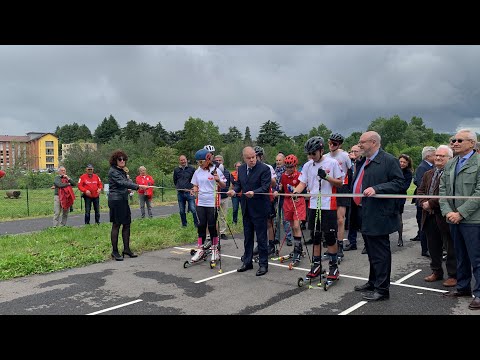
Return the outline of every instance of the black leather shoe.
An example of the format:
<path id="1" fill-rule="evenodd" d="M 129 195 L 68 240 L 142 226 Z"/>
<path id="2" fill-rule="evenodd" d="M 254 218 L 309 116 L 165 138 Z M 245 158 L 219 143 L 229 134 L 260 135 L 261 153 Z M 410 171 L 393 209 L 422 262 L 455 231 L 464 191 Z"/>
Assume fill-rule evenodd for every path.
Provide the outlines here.
<path id="1" fill-rule="evenodd" d="M 111 253 L 111 257 L 117 261 L 122 261 L 125 259 L 117 252 L 119 251 L 115 251 Z"/>
<path id="2" fill-rule="evenodd" d="M 422 252 L 421 255 L 425 257 L 430 258 L 430 255 L 428 251 L 424 252 Z"/>
<path id="3" fill-rule="evenodd" d="M 378 301 L 385 300 L 389 299 L 389 294 L 382 294 L 378 292 L 374 292 L 370 294 L 367 294 L 363 296 L 363 299 L 369 301 Z"/>
<path id="4" fill-rule="evenodd" d="M 246 265 L 248 264 L 242 264 L 242 266 L 236 270 L 238 271 L 236 272 L 244 272 L 248 270 L 253 269 L 253 264 Z"/>
<path id="5" fill-rule="evenodd" d="M 468 308 L 471 310 L 480 310 L 480 299 L 479 297 L 475 297 L 471 303 L 469 304 Z"/>
<path id="6" fill-rule="evenodd" d="M 416 237 L 410 239 L 410 241 L 420 241 L 420 238 L 418 236 L 414 236 Z"/>
<path id="7" fill-rule="evenodd" d="M 471 297 L 472 294 L 471 291 L 463 291 L 453 290 L 455 291 L 450 291 L 446 293 L 443 294 L 444 297 Z"/>
<path id="8" fill-rule="evenodd" d="M 123 256 L 127 255 L 131 258 L 134 258 L 139 256 L 135 254 L 130 250 L 124 250 L 122 253 Z"/>
<path id="9" fill-rule="evenodd" d="M 357 246 L 355 245 L 349 244 L 343 248 L 343 251 L 346 251 L 357 250 Z"/>
<path id="10" fill-rule="evenodd" d="M 366 283 L 366 284 L 354 287 L 354 291 L 374 291 L 374 286 L 369 283 Z"/>
<path id="11" fill-rule="evenodd" d="M 265 275 L 268 271 L 268 269 L 266 267 L 260 266 L 259 270 L 256 272 L 256 276 L 260 276 Z"/>
<path id="12" fill-rule="evenodd" d="M 227 240 L 227 238 L 226 234 L 221 234 L 220 239 L 223 240 Z"/>

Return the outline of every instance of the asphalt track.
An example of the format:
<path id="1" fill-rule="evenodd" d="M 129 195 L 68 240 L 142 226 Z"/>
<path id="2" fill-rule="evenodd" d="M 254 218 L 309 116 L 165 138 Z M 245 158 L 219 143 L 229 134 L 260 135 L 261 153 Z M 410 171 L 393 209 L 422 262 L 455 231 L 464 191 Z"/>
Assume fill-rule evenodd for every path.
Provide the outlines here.
<path id="1" fill-rule="evenodd" d="M 254 269 L 243 273 L 236 273 L 243 250 L 243 239 L 239 234 L 235 235 L 238 250 L 231 237 L 222 243 L 222 274 L 217 267 L 211 270 L 208 260 L 185 269 L 182 264 L 190 258 L 189 247 L 177 247 L 144 253 L 135 259 L 126 258 L 124 262 L 109 261 L 84 267 L 42 275 L 37 275 L 0 282 L 0 314 L 69 315 L 251 315 L 479 315 L 480 312 L 467 309 L 472 298 L 449 299 L 441 296 L 449 289 L 442 286 L 441 282 L 427 283 L 422 279 L 430 274 L 429 259 L 420 255 L 420 243 L 409 241 L 416 233 L 415 207 L 406 203 L 404 217 L 404 247 L 397 247 L 397 234 L 391 234 L 392 266 L 390 300 L 368 303 L 362 300 L 362 294 L 353 290 L 353 286 L 365 283 L 369 269 L 367 255 L 360 254 L 363 244 L 360 234 L 358 250 L 346 252 L 345 260 L 340 264 L 341 279 L 327 291 L 315 285 L 313 289 L 297 286 L 298 278 L 304 276 L 309 268 L 309 261 L 305 257 L 298 268 L 289 271 L 287 264 L 270 261 L 267 275 L 259 277 L 254 276 L 259 264 L 254 264 Z M 154 216 L 165 216 L 178 210 L 177 206 L 154 208 Z M 281 253 L 289 253 L 291 248 L 285 246 Z M 68 225 L 74 225 L 75 219 L 71 218 Z M 25 228 L 33 232 L 34 225 Z M 7 223 L 3 223 L 1 227 L 3 232 Z"/>

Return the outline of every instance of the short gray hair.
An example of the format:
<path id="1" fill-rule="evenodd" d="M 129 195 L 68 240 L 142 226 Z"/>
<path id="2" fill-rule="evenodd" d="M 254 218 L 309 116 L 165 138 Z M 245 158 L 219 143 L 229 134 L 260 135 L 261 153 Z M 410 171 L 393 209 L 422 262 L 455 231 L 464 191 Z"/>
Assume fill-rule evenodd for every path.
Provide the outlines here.
<path id="1" fill-rule="evenodd" d="M 430 154 L 435 152 L 436 150 L 436 148 L 432 146 L 425 146 L 422 151 L 422 159 L 424 159 Z"/>
<path id="2" fill-rule="evenodd" d="M 469 129 L 461 129 L 456 132 L 458 133 L 464 133 L 468 134 L 467 137 L 470 140 L 475 140 L 473 141 L 477 142 L 477 136 L 475 132 Z"/>
<path id="3" fill-rule="evenodd" d="M 453 156 L 453 152 L 451 148 L 449 146 L 445 145 L 442 145 L 438 146 L 436 150 L 447 150 L 447 153 L 450 160 Z"/>

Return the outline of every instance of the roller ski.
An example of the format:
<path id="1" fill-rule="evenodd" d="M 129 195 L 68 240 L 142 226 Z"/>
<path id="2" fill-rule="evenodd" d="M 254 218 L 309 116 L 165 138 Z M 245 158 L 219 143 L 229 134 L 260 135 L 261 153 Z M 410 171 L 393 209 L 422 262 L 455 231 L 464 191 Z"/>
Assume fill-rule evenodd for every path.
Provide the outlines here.
<path id="1" fill-rule="evenodd" d="M 269 240 L 268 248 L 268 252 L 267 256 L 270 257 L 275 256 L 273 257 L 277 257 L 279 256 L 279 252 L 276 245 L 278 244 L 274 241 Z M 253 253 L 253 260 L 256 264 L 257 263 L 259 262 L 258 245 L 254 248 Z M 243 262 L 243 257 L 242 260 Z"/>
<path id="2" fill-rule="evenodd" d="M 303 254 L 304 257 L 303 249 L 302 245 L 300 241 L 294 240 L 294 250 L 292 260 L 289 264 L 289 269 L 291 270 L 295 267 L 299 266 L 300 264 L 301 258 Z"/>
<path id="3" fill-rule="evenodd" d="M 217 263 L 218 263 L 221 261 L 220 256 L 220 245 L 213 245 L 211 249 L 211 253 L 210 268 L 213 269 L 216 267 Z M 221 270 L 220 271 L 221 273 Z"/>
<path id="4" fill-rule="evenodd" d="M 339 269 L 338 271 L 338 267 L 335 263 L 335 265 L 330 264 L 329 267 L 329 272 L 326 278 L 323 282 L 323 288 L 326 292 L 327 291 L 329 287 L 336 283 L 337 282 L 340 276 Z"/>
<path id="5" fill-rule="evenodd" d="M 204 244 L 196 249 L 191 249 L 190 251 L 190 255 L 192 256 L 191 260 L 187 261 L 185 261 L 184 266 L 184 268 L 187 268 L 194 264 L 204 261 L 206 261 L 208 257 L 212 252 L 211 248 L 212 244 L 210 241 L 206 241 Z"/>
<path id="6" fill-rule="evenodd" d="M 321 280 L 316 285 L 316 286 L 321 287 L 325 282 L 325 272 L 322 268 L 321 261 L 314 261 L 314 262 L 311 267 L 311 270 L 305 276 L 305 277 L 298 278 L 298 279 L 297 283 L 298 287 L 303 287 L 308 281 L 309 287 L 309 288 L 313 288 L 312 283 L 312 281 Z"/>

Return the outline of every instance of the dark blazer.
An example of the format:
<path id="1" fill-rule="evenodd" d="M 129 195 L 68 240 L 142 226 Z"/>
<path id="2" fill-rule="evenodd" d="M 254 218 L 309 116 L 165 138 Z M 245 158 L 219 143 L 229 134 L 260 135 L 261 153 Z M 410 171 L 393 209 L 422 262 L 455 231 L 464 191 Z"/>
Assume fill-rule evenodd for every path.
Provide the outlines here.
<path id="1" fill-rule="evenodd" d="M 257 161 L 256 165 L 251 169 L 248 178 L 247 175 L 247 164 L 242 164 L 238 169 L 238 180 L 235 184 L 234 189 L 236 193 L 242 192 L 241 200 L 242 214 L 245 218 L 246 214 L 254 218 L 261 217 L 268 217 L 271 207 L 268 195 L 255 195 L 251 198 L 247 198 L 245 195 L 246 192 L 251 191 L 255 193 L 268 193 L 270 188 L 271 180 L 271 175 L 269 167 L 262 163 Z"/>
<path id="2" fill-rule="evenodd" d="M 413 181 L 414 185 L 416 185 L 416 190 L 415 188 L 414 195 L 416 195 L 417 194 L 418 188 L 421 184 L 422 179 L 425 172 L 432 169 L 434 165 L 430 166 L 425 160 L 422 160 L 422 161 L 416 170 L 415 173 Z M 417 199 L 413 198 L 411 202 L 413 204 L 417 203 L 417 207 L 418 205 Z"/>
<path id="3" fill-rule="evenodd" d="M 438 227 L 442 233 L 450 231 L 448 225 L 444 216 L 442 216 L 440 209 L 439 199 L 418 198 L 418 203 L 420 207 L 424 202 L 428 202 L 430 207 L 435 215 L 436 221 Z M 433 169 L 426 171 L 423 176 L 421 184 L 418 189 L 417 194 L 420 195 L 428 195 L 428 191 L 433 178 L 435 171 L 435 167 Z M 426 218 L 429 213 L 422 209 L 422 218 L 421 223 L 422 229 Z M 434 189 L 433 195 L 438 195 L 439 191 L 440 177 Z"/>
<path id="4" fill-rule="evenodd" d="M 119 168 L 116 166 L 111 166 L 109 170 L 108 176 L 109 184 L 109 189 L 108 200 L 124 200 L 128 201 L 128 189 L 139 190 L 139 185 L 134 183 L 129 179 L 127 178 L 127 174 L 124 170 Z"/>
<path id="5" fill-rule="evenodd" d="M 404 177 L 404 181 L 400 194 L 402 194 L 406 195 L 409 188 L 411 184 L 413 175 L 411 171 L 410 170 L 406 168 L 407 169 L 402 169 L 402 172 Z M 402 199 L 399 199 L 399 203 L 400 205 L 404 205 L 406 202 L 406 198 Z"/>
<path id="6" fill-rule="evenodd" d="M 376 194 L 400 194 L 404 182 L 404 178 L 397 158 L 390 154 L 380 149 L 377 155 L 364 169 L 364 174 L 362 186 L 363 190 L 371 186 L 375 190 Z M 366 235 L 375 236 L 386 235 L 398 231 L 399 225 L 399 221 L 398 217 L 399 211 L 399 202 L 395 199 L 380 199 L 373 197 L 362 197 L 362 227 L 360 231 Z M 359 170 L 367 158 L 363 158 L 357 165 L 357 169 Z M 357 171 L 354 176 L 352 185 L 360 172 Z"/>

